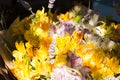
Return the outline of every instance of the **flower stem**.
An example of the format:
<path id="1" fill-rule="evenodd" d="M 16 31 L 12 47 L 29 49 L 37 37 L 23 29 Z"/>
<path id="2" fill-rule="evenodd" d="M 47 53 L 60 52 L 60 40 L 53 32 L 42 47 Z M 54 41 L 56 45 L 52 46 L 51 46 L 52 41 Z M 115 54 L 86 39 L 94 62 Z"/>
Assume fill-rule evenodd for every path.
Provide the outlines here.
<path id="1" fill-rule="evenodd" d="M 90 9 L 91 4 L 91 0 L 89 0 L 88 9 Z"/>

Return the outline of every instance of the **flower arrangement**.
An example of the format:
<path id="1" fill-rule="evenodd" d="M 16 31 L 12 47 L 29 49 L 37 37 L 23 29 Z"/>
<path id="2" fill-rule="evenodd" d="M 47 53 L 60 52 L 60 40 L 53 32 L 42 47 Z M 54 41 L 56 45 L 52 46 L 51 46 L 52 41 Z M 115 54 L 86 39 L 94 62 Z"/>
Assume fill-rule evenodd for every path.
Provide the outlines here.
<path id="1" fill-rule="evenodd" d="M 64 14 L 62 14 L 55 16 L 49 12 L 49 15 L 45 12 L 44 8 L 41 10 L 37 10 L 36 14 L 33 16 L 28 17 L 21 21 L 19 26 L 12 26 L 13 35 L 11 36 L 20 36 L 20 39 L 15 40 L 15 45 L 16 49 L 12 51 L 13 56 L 14 58 L 12 61 L 13 65 L 10 69 L 11 71 L 18 80 L 120 80 L 114 76 L 120 73 L 120 66 L 119 62 L 120 54 L 120 42 L 119 44 L 120 39 L 119 34 L 120 36 L 120 24 L 110 23 L 107 22 L 102 19 L 99 19 L 99 15 L 91 10 L 89 10 L 84 7 L 85 12 L 81 12 L 82 8 L 75 5 L 74 9 L 69 11 Z M 51 0 L 48 7 L 52 9 L 54 1 L 55 0 Z M 87 11 L 87 14 L 83 14 L 86 13 Z"/>

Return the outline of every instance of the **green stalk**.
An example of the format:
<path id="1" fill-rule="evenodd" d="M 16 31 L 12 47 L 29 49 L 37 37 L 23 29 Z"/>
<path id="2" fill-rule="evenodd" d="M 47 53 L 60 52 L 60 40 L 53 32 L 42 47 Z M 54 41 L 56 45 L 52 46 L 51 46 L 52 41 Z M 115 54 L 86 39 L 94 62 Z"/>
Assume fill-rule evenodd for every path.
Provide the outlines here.
<path id="1" fill-rule="evenodd" d="M 49 7 L 48 14 L 49 19 L 50 19 L 51 9 L 51 7 L 50 9 Z"/>
<path id="2" fill-rule="evenodd" d="M 91 0 L 89 0 L 88 9 L 90 9 L 91 4 Z"/>

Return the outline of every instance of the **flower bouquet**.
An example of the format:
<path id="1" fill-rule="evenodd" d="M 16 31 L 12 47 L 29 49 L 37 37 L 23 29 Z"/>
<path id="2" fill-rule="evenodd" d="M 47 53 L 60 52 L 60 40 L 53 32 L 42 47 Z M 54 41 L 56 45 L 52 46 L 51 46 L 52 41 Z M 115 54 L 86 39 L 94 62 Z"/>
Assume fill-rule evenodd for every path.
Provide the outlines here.
<path id="1" fill-rule="evenodd" d="M 34 14 L 20 21 L 19 22 L 19 18 L 16 19 L 7 31 L 3 34 L 1 34 L 1 36 L 4 40 L 0 43 L 5 45 L 4 46 L 7 52 L 5 53 L 12 53 L 7 57 L 2 56 L 4 60 L 2 62 L 7 65 L 6 66 L 3 67 L 1 72 L 4 76 L 5 70 L 10 71 L 9 75 L 11 75 L 11 79 L 16 80 L 119 80 L 119 77 L 117 76 L 120 72 L 120 63 L 119 65 L 120 57 L 120 42 L 119 44 L 120 39 L 119 34 L 120 36 L 120 24 L 118 23 L 109 22 L 100 18 L 98 14 L 91 10 L 81 5 L 76 5 L 73 9 L 69 11 L 64 14 L 56 15 L 57 14 L 52 14 L 50 10 L 51 10 L 53 6 L 54 0 L 50 1 L 48 6 L 50 9 L 48 13 L 46 13 L 44 8 L 41 10 L 37 10 L 36 14 Z M 5 78 L 8 79 L 8 76 L 7 78 L 5 74 Z M 1 46 L 1 48 L 0 49 L 4 51 Z M 10 58 L 8 61 L 8 57 Z M 11 34 L 13 35 L 8 35 Z"/>

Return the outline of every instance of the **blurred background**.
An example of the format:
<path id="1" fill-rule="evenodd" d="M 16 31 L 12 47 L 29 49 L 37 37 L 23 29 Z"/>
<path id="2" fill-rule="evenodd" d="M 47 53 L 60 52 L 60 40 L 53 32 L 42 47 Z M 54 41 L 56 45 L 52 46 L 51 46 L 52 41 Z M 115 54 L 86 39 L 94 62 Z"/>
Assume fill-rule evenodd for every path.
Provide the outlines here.
<path id="1" fill-rule="evenodd" d="M 120 0 L 94 0 L 92 5 L 92 9 L 97 10 L 100 14 L 100 15 L 104 17 L 105 16 L 111 17 L 114 21 L 119 22 L 120 22 Z"/>
<path id="2" fill-rule="evenodd" d="M 89 2 L 90 4 L 90 8 L 99 12 L 100 15 L 104 17 L 104 16 L 108 16 L 112 18 L 113 21 L 118 22 L 120 21 L 120 17 L 119 19 L 120 14 L 119 3 L 120 5 L 120 0 L 56 0 L 54 5 L 54 9 L 53 7 L 52 12 L 56 11 L 56 9 L 58 13 L 64 13 L 69 10 L 72 9 L 73 6 L 79 3 L 81 3 L 87 7 L 89 6 Z M 7 29 L 13 21 L 13 20 L 19 16 L 20 16 L 20 20 L 21 19 L 31 14 L 29 10 L 24 7 L 25 6 L 21 4 L 21 1 L 25 1 L 25 0 L 0 0 L 0 26 L 5 26 Z M 45 7 L 46 11 L 48 11 L 48 1 L 50 0 L 26 0 L 27 3 L 28 2 L 32 8 L 33 12 L 36 12 L 36 10 L 41 9 L 43 8 L 41 7 Z"/>

